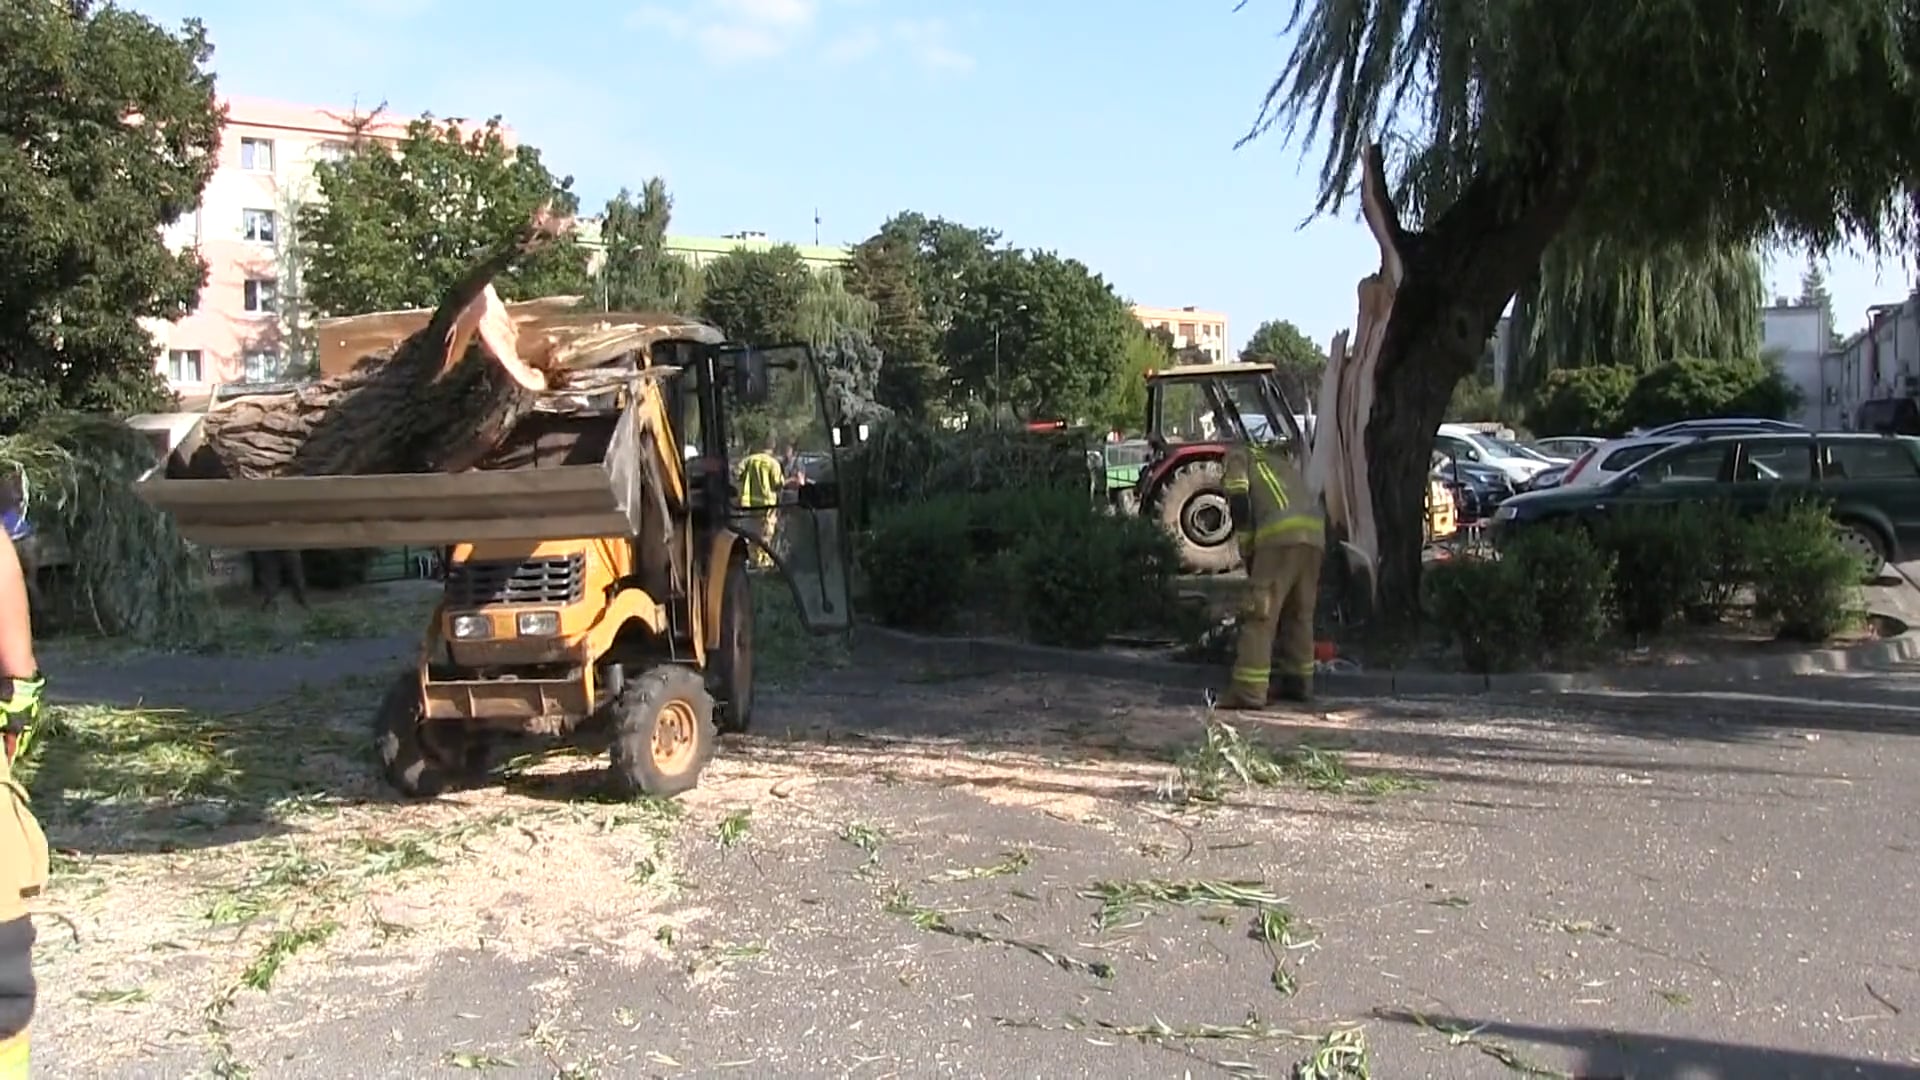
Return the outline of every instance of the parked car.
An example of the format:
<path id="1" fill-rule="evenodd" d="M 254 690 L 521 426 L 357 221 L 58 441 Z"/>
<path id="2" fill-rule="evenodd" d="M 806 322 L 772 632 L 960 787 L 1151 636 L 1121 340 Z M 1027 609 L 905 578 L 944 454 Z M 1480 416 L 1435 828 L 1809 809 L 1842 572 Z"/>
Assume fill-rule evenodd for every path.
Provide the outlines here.
<path id="1" fill-rule="evenodd" d="M 1488 435 L 1469 426 L 1457 424 L 1442 424 L 1435 435 L 1435 450 L 1463 463 L 1489 465 L 1503 472 L 1516 484 L 1525 481 L 1554 463 L 1537 455 L 1519 452 L 1520 448 Z"/>
<path id="2" fill-rule="evenodd" d="M 1555 486 L 1561 488 L 1592 486 L 1610 481 L 1658 451 L 1692 440 L 1692 436 L 1670 436 L 1656 437 L 1640 436 L 1609 441 L 1587 451 L 1569 465 Z"/>
<path id="3" fill-rule="evenodd" d="M 1674 422 L 1641 432 L 1629 432 L 1648 436 L 1730 434 L 1752 432 L 1778 432 L 1783 433 L 1804 432 L 1808 430 L 1802 425 L 1786 421 L 1762 418 L 1702 418 Z"/>
<path id="4" fill-rule="evenodd" d="M 1913 397 L 1891 397 L 1868 400 L 1862 403 L 1857 410 L 1855 429 L 1865 432 L 1906 435 L 1920 435 L 1920 400 Z"/>
<path id="5" fill-rule="evenodd" d="M 1890 561 L 1901 561 L 1920 549 L 1920 438 L 1856 433 L 1765 433 L 1722 435 L 1694 439 L 1662 449 L 1605 483 L 1522 494 L 1503 502 L 1495 514 L 1496 538 L 1503 541 L 1525 528 L 1550 521 L 1597 520 L 1628 507 L 1725 500 L 1746 512 L 1757 512 L 1782 499 L 1809 496 L 1827 500 L 1844 541 L 1874 576 Z"/>
<path id="6" fill-rule="evenodd" d="M 1526 491 L 1542 490 L 1559 486 L 1568 470 L 1571 466 L 1571 462 L 1552 466 L 1535 475 L 1525 487 Z"/>
<path id="7" fill-rule="evenodd" d="M 1526 444 L 1532 450 L 1547 457 L 1571 461 L 1587 451 L 1607 441 L 1603 438 L 1590 436 L 1558 436 L 1542 439 L 1538 439 Z"/>
<path id="8" fill-rule="evenodd" d="M 1459 522 L 1464 525 L 1489 520 L 1500 504 L 1517 492 L 1516 486 L 1505 472 L 1490 465 L 1461 461 L 1436 453 L 1438 459 L 1430 475 L 1446 486 L 1453 497 Z"/>

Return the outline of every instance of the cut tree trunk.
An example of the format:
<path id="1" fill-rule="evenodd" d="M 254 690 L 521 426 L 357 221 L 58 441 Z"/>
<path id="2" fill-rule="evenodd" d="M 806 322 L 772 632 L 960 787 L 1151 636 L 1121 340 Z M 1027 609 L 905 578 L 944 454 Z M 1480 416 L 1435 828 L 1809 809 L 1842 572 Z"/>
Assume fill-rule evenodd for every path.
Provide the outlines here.
<path id="1" fill-rule="evenodd" d="M 1361 282 L 1359 318 L 1351 348 L 1343 351 L 1336 412 L 1352 427 L 1364 422 L 1364 436 L 1344 439 L 1314 471 L 1327 487 L 1330 511 L 1337 501 L 1348 543 L 1375 562 L 1376 610 L 1390 620 L 1419 618 L 1424 501 L 1434 437 L 1456 384 L 1475 369 L 1502 313 L 1572 214 L 1585 180 L 1583 171 L 1558 159 L 1550 139 L 1543 139 L 1535 166 L 1477 174 L 1452 204 L 1421 232 L 1404 230 L 1389 195 L 1379 146 L 1369 147 L 1362 169 L 1363 211 L 1382 252 L 1382 270 Z"/>
<path id="2" fill-rule="evenodd" d="M 565 230 L 569 222 L 544 208 L 514 236 L 491 251 L 449 290 L 425 327 L 402 340 L 389 354 L 366 357 L 353 371 L 303 386 L 291 393 L 243 397 L 211 408 L 203 423 L 204 443 L 184 470 L 188 476 L 249 478 L 461 471 L 494 454 L 548 385 L 545 373 L 524 364 L 516 353 L 514 328 L 491 284 L 494 277 Z"/>

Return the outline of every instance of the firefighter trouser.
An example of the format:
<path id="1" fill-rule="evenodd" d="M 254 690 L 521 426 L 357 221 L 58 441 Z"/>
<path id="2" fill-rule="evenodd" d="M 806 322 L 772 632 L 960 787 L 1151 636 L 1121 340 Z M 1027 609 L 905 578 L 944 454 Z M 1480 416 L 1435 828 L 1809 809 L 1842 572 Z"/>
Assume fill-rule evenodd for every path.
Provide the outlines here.
<path id="1" fill-rule="evenodd" d="M 780 511 L 775 507 L 754 509 L 754 518 L 756 534 L 761 543 L 765 545 L 766 551 L 757 546 L 753 548 L 749 564 L 758 568 L 766 568 L 774 565 L 768 553 L 775 546 Z"/>
<path id="2" fill-rule="evenodd" d="M 1247 591 L 1240 618 L 1236 659 L 1232 669 L 1228 700 L 1237 704 L 1264 705 L 1277 652 L 1280 675 L 1310 678 L 1314 670 L 1314 620 L 1323 549 L 1313 544 L 1286 544 L 1257 548 L 1249 562 Z"/>

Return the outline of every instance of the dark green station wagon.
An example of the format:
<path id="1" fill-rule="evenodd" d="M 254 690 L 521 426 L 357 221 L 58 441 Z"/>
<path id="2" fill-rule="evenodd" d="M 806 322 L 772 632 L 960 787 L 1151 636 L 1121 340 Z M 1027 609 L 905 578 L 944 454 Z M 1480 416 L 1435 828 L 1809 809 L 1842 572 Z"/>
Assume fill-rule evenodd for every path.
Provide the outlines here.
<path id="1" fill-rule="evenodd" d="M 1711 436 L 1664 449 L 1609 482 L 1597 486 L 1526 493 L 1505 501 L 1495 515 L 1496 540 L 1506 539 L 1529 525 L 1601 516 L 1627 508 L 1693 502 L 1728 502 L 1755 513 L 1778 501 L 1809 497 L 1826 501 L 1847 545 L 1877 574 L 1885 563 L 1912 558 L 1920 551 L 1920 437 L 1832 432 L 1750 434 Z"/>

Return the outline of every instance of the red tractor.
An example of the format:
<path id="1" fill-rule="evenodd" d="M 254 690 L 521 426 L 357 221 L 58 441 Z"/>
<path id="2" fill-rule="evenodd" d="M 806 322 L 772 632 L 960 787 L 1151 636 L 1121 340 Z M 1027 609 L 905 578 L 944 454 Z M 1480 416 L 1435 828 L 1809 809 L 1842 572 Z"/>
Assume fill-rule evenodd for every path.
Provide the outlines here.
<path id="1" fill-rule="evenodd" d="M 1238 569 L 1241 563 L 1224 490 L 1224 458 L 1229 445 L 1251 441 L 1304 444 L 1302 420 L 1289 405 L 1269 364 L 1225 363 L 1181 366 L 1147 373 L 1148 401 L 1147 438 L 1151 451 L 1133 490 L 1141 513 L 1161 522 L 1175 538 L 1186 571 L 1193 573 L 1225 573 Z"/>

